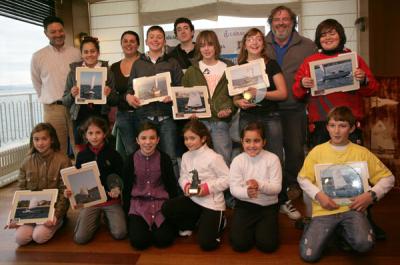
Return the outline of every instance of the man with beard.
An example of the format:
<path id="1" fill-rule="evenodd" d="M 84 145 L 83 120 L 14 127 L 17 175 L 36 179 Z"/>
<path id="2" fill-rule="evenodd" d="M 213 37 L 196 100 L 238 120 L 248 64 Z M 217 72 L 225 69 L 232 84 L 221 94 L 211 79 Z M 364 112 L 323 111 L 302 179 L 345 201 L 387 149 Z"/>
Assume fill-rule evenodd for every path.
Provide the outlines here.
<path id="1" fill-rule="evenodd" d="M 304 147 L 307 122 L 306 113 L 306 106 L 305 102 L 298 101 L 293 97 L 292 88 L 296 71 L 304 59 L 317 51 L 315 44 L 311 40 L 299 35 L 296 30 L 297 18 L 296 14 L 289 8 L 285 6 L 278 6 L 272 10 L 268 18 L 271 30 L 266 37 L 266 49 L 268 57 L 274 59 L 279 63 L 284 75 L 288 90 L 288 99 L 279 103 L 279 113 L 281 117 L 283 136 L 283 141 L 285 156 L 283 170 L 282 190 L 279 196 L 279 201 L 281 205 L 280 211 L 288 215 L 288 217 L 295 220 L 301 218 L 300 214 L 292 204 L 290 199 L 295 199 L 301 195 L 301 190 L 297 182 L 297 175 L 302 166 L 304 159 Z"/>
<path id="2" fill-rule="evenodd" d="M 39 50 L 33 54 L 31 64 L 31 77 L 33 86 L 37 93 L 39 101 L 43 104 L 43 121 L 49 123 L 55 128 L 60 144 L 60 149 L 63 154 L 67 153 L 68 134 L 70 141 L 74 140 L 71 121 L 68 111 L 61 101 L 64 92 L 67 76 L 70 69 L 69 64 L 73 62 L 79 61 L 81 57 L 79 49 L 65 45 L 65 38 L 64 23 L 60 17 L 50 16 L 44 19 L 43 23 L 44 29 L 44 33 L 49 40 L 49 45 Z"/>

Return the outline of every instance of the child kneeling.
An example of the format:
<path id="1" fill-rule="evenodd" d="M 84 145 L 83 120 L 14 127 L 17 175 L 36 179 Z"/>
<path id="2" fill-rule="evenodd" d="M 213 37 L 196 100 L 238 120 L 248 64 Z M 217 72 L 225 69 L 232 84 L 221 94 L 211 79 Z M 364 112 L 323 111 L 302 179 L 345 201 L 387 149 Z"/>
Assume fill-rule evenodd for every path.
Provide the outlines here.
<path id="1" fill-rule="evenodd" d="M 329 239 L 333 237 L 335 231 L 340 231 L 341 235 L 353 249 L 358 252 L 366 252 L 370 250 L 374 243 L 374 235 L 370 224 L 366 216 L 365 212 L 368 206 L 380 199 L 394 186 L 394 176 L 379 159 L 366 148 L 353 143 L 349 139 L 349 135 L 355 130 L 355 118 L 348 107 L 336 107 L 329 112 L 327 122 L 327 129 L 330 136 L 330 140 L 313 148 L 305 159 L 304 164 L 298 176 L 298 182 L 305 193 L 313 199 L 312 204 L 312 219 L 309 225 L 305 229 L 300 242 L 300 254 L 302 259 L 308 262 L 314 262 L 320 259 Z M 315 166 L 322 164 L 341 164 L 349 162 L 359 162 L 364 161 L 368 163 L 369 182 L 374 185 L 371 189 L 351 199 L 350 205 L 338 205 L 334 200 L 316 186 Z"/>

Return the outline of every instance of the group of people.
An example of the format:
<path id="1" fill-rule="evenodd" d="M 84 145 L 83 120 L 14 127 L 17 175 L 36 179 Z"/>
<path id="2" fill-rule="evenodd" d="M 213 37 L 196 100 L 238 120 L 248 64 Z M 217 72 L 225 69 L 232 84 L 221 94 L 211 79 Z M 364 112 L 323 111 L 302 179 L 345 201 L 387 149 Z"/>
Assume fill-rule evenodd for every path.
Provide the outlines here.
<path id="1" fill-rule="evenodd" d="M 360 83 L 360 89 L 352 92 L 338 92 L 326 95 L 310 96 L 310 89 L 317 82 L 310 77 L 309 62 L 332 57 L 351 51 L 345 48 L 346 38 L 343 26 L 334 19 L 326 19 L 317 26 L 314 43 L 296 32 L 296 13 L 283 5 L 272 10 L 268 18 L 272 30 L 265 36 L 259 29 L 251 28 L 243 37 L 237 63 L 242 64 L 262 58 L 271 85 L 263 90 L 263 97 L 257 104 L 241 95 L 229 96 L 225 70 L 233 63 L 221 58 L 221 46 L 213 30 L 202 30 L 193 43 L 194 29 L 192 22 L 186 18 L 178 18 L 174 24 L 174 32 L 180 44 L 167 54 L 165 50 L 165 31 L 159 26 L 151 26 L 146 33 L 147 53 L 139 53 L 140 38 L 134 31 L 125 31 L 120 38 L 124 58 L 109 68 L 104 92 L 107 99 L 107 104 L 74 104 L 79 91 L 75 76 L 76 67 L 107 67 L 107 62 L 99 60 L 100 51 L 99 42 L 95 37 L 86 37 L 81 41 L 80 51 L 66 46 L 62 19 L 51 17 L 44 20 L 44 31 L 51 44 L 35 53 L 32 59 L 32 79 L 39 98 L 44 106 L 44 121 L 33 129 L 30 140 L 31 151 L 21 167 L 19 181 L 21 189 L 37 190 L 47 188 L 60 189 L 54 219 L 40 225 L 9 226 L 17 229 L 16 238 L 18 244 L 23 245 L 33 240 L 41 244 L 50 239 L 63 222 L 71 192 L 64 187 L 59 171 L 72 164 L 66 156 L 68 141 L 76 150 L 76 167 L 91 161 L 98 161 L 101 182 L 107 192 L 107 202 L 80 210 L 74 233 L 74 241 L 81 245 L 89 242 L 100 224 L 102 212 L 112 236 L 116 239 L 128 238 L 135 248 L 144 249 L 152 245 L 163 247 L 171 245 L 177 235 L 188 236 L 196 229 L 199 246 L 206 251 L 216 249 L 227 221 L 224 215 L 227 197 L 231 196 L 235 199 L 230 236 L 231 245 L 235 251 L 246 251 L 255 246 L 263 252 L 272 252 L 279 247 L 278 212 L 283 212 L 293 219 L 300 219 L 301 215 L 291 204 L 291 200 L 303 194 L 312 222 L 306 224 L 300 244 L 300 256 L 310 262 L 318 260 L 332 235 L 339 234 L 355 251 L 364 252 L 372 247 L 374 240 L 371 224 L 364 213 L 370 205 L 384 196 L 394 184 L 394 176 L 374 155 L 361 145 L 360 123 L 363 117 L 362 97 L 371 95 L 378 89 L 378 85 L 365 62 L 358 56 L 358 67 L 353 74 Z M 172 100 L 168 95 L 163 101 L 142 105 L 134 90 L 133 79 L 169 71 L 173 86 L 207 86 L 211 109 L 211 118 L 199 118 L 194 115 L 189 121 L 177 123 L 172 117 Z M 351 205 L 339 205 L 316 186 L 314 164 L 367 161 L 372 189 L 352 199 Z M 233 158 L 230 122 L 239 109 L 240 142 L 243 152 Z M 115 128 L 123 147 L 116 150 L 110 135 L 109 110 L 113 106 L 117 106 Z M 304 148 L 307 137 L 312 148 L 305 160 Z M 110 176 L 118 178 L 123 185 L 110 186 Z M 248 91 L 253 97 L 259 96 L 260 91 L 250 87 Z M 198 186 L 193 187 L 194 175 L 199 179 Z"/>

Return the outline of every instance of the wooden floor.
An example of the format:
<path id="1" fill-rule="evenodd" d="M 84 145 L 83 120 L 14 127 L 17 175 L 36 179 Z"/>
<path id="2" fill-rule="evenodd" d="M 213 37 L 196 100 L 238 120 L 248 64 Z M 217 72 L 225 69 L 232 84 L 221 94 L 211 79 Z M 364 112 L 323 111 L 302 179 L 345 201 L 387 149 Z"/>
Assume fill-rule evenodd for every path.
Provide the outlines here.
<path id="1" fill-rule="evenodd" d="M 295 229 L 292 221 L 282 214 L 280 218 L 280 230 L 281 246 L 274 254 L 265 254 L 255 249 L 245 253 L 235 253 L 229 245 L 226 231 L 223 239 L 221 248 L 212 252 L 201 251 L 195 242 L 195 236 L 188 238 L 178 238 L 173 246 L 165 249 L 151 248 L 145 251 L 137 251 L 130 246 L 128 240 L 114 241 L 103 226 L 92 242 L 83 246 L 74 244 L 72 240 L 72 234 L 76 218 L 76 213 L 69 211 L 69 222 L 58 232 L 52 240 L 43 245 L 32 244 L 19 248 L 14 242 L 14 230 L 0 230 L 0 264 L 90 264 L 143 264 L 166 265 L 208 265 L 217 264 L 242 265 L 249 264 L 253 265 L 286 264 L 306 264 L 300 260 L 298 253 L 298 243 L 302 232 Z M 319 264 L 342 265 L 350 264 L 363 265 L 388 264 L 400 264 L 400 191 L 392 191 L 385 198 L 374 210 L 374 218 L 388 234 L 388 240 L 378 242 L 372 251 L 365 255 L 350 254 L 333 247 L 329 249 Z M 4 224 L 8 215 L 8 211 L 16 185 L 13 184 L 4 188 L 0 188 L 0 220 Z M 301 202 L 297 200 L 296 205 L 302 208 Z"/>

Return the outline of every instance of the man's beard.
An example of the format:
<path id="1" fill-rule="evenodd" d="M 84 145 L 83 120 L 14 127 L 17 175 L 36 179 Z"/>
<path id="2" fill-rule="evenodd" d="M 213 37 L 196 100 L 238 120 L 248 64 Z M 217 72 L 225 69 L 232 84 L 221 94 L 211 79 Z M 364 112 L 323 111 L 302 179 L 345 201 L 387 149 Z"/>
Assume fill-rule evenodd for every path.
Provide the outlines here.
<path id="1" fill-rule="evenodd" d="M 292 30 L 288 28 L 286 29 L 285 29 L 284 33 L 276 33 L 278 32 L 273 29 L 272 30 L 273 33 L 275 37 L 276 38 L 282 41 L 287 40 L 289 37 L 292 31 Z"/>

